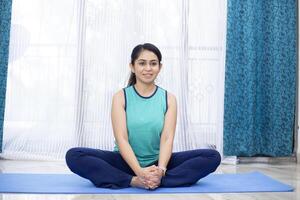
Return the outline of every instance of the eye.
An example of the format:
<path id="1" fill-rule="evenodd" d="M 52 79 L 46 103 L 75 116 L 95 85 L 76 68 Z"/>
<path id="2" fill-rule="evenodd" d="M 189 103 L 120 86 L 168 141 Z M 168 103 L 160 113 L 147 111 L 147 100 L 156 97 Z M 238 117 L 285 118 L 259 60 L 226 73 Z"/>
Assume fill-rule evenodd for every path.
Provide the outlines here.
<path id="1" fill-rule="evenodd" d="M 138 64 L 142 66 L 143 66 L 147 63 L 143 62 L 139 62 Z"/>
<path id="2" fill-rule="evenodd" d="M 153 62 L 152 61 L 151 66 L 155 66 L 158 65 L 158 62 Z"/>

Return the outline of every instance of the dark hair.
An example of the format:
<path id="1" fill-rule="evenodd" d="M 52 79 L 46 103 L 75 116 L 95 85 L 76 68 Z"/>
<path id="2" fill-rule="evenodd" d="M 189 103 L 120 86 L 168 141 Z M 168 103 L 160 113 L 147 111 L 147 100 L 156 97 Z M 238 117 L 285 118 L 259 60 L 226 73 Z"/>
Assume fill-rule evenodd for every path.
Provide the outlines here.
<path id="1" fill-rule="evenodd" d="M 134 65 L 134 63 L 141 53 L 142 51 L 147 50 L 153 52 L 157 57 L 159 61 L 160 64 L 162 57 L 160 50 L 154 45 L 149 43 L 144 43 L 146 44 L 140 44 L 135 47 L 134 48 L 131 54 L 131 64 Z M 134 85 L 136 82 L 136 77 L 135 73 L 131 72 L 130 77 L 128 81 L 128 86 Z"/>

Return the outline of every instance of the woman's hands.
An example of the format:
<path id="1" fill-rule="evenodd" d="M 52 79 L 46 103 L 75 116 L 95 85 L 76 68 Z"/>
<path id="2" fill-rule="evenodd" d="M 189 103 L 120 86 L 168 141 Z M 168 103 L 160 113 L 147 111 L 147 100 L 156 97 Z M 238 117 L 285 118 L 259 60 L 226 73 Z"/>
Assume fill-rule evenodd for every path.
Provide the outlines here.
<path id="1" fill-rule="evenodd" d="M 141 168 L 141 169 L 137 175 L 136 180 L 137 181 L 141 183 L 142 183 L 143 187 L 147 189 L 155 189 L 160 186 L 162 176 L 164 175 L 163 171 L 161 169 L 154 165 L 144 168 Z"/>

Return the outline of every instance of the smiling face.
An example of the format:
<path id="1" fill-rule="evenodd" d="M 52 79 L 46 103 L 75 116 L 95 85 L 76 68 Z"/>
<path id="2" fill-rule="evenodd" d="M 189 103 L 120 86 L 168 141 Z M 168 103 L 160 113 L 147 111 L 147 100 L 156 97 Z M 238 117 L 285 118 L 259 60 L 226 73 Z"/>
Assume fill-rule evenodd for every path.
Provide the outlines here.
<path id="1" fill-rule="evenodd" d="M 130 66 L 131 70 L 134 74 L 135 73 L 137 81 L 139 81 L 146 84 L 154 83 L 154 81 L 159 73 L 162 65 L 159 62 L 158 58 L 152 51 L 144 50 L 143 50 L 135 61 L 133 65 L 131 63 Z"/>

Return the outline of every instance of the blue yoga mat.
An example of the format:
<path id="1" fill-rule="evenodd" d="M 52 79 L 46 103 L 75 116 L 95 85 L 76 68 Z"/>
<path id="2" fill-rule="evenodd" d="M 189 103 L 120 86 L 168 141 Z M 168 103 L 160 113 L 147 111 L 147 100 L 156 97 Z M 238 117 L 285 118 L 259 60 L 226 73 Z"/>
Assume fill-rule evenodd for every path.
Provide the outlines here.
<path id="1" fill-rule="evenodd" d="M 293 191 L 292 187 L 271 178 L 259 172 L 250 172 L 252 173 L 236 174 L 212 174 L 202 179 L 196 184 L 190 187 L 164 188 L 159 188 L 150 191 L 148 190 L 135 188 L 115 189 L 96 188 L 90 181 L 73 174 L 18 174 L 8 173 L 0 174 L 0 193 L 28 193 L 51 194 L 146 194 L 155 193 L 153 194 L 162 193 L 230 193 L 253 192 L 286 192 Z"/>

